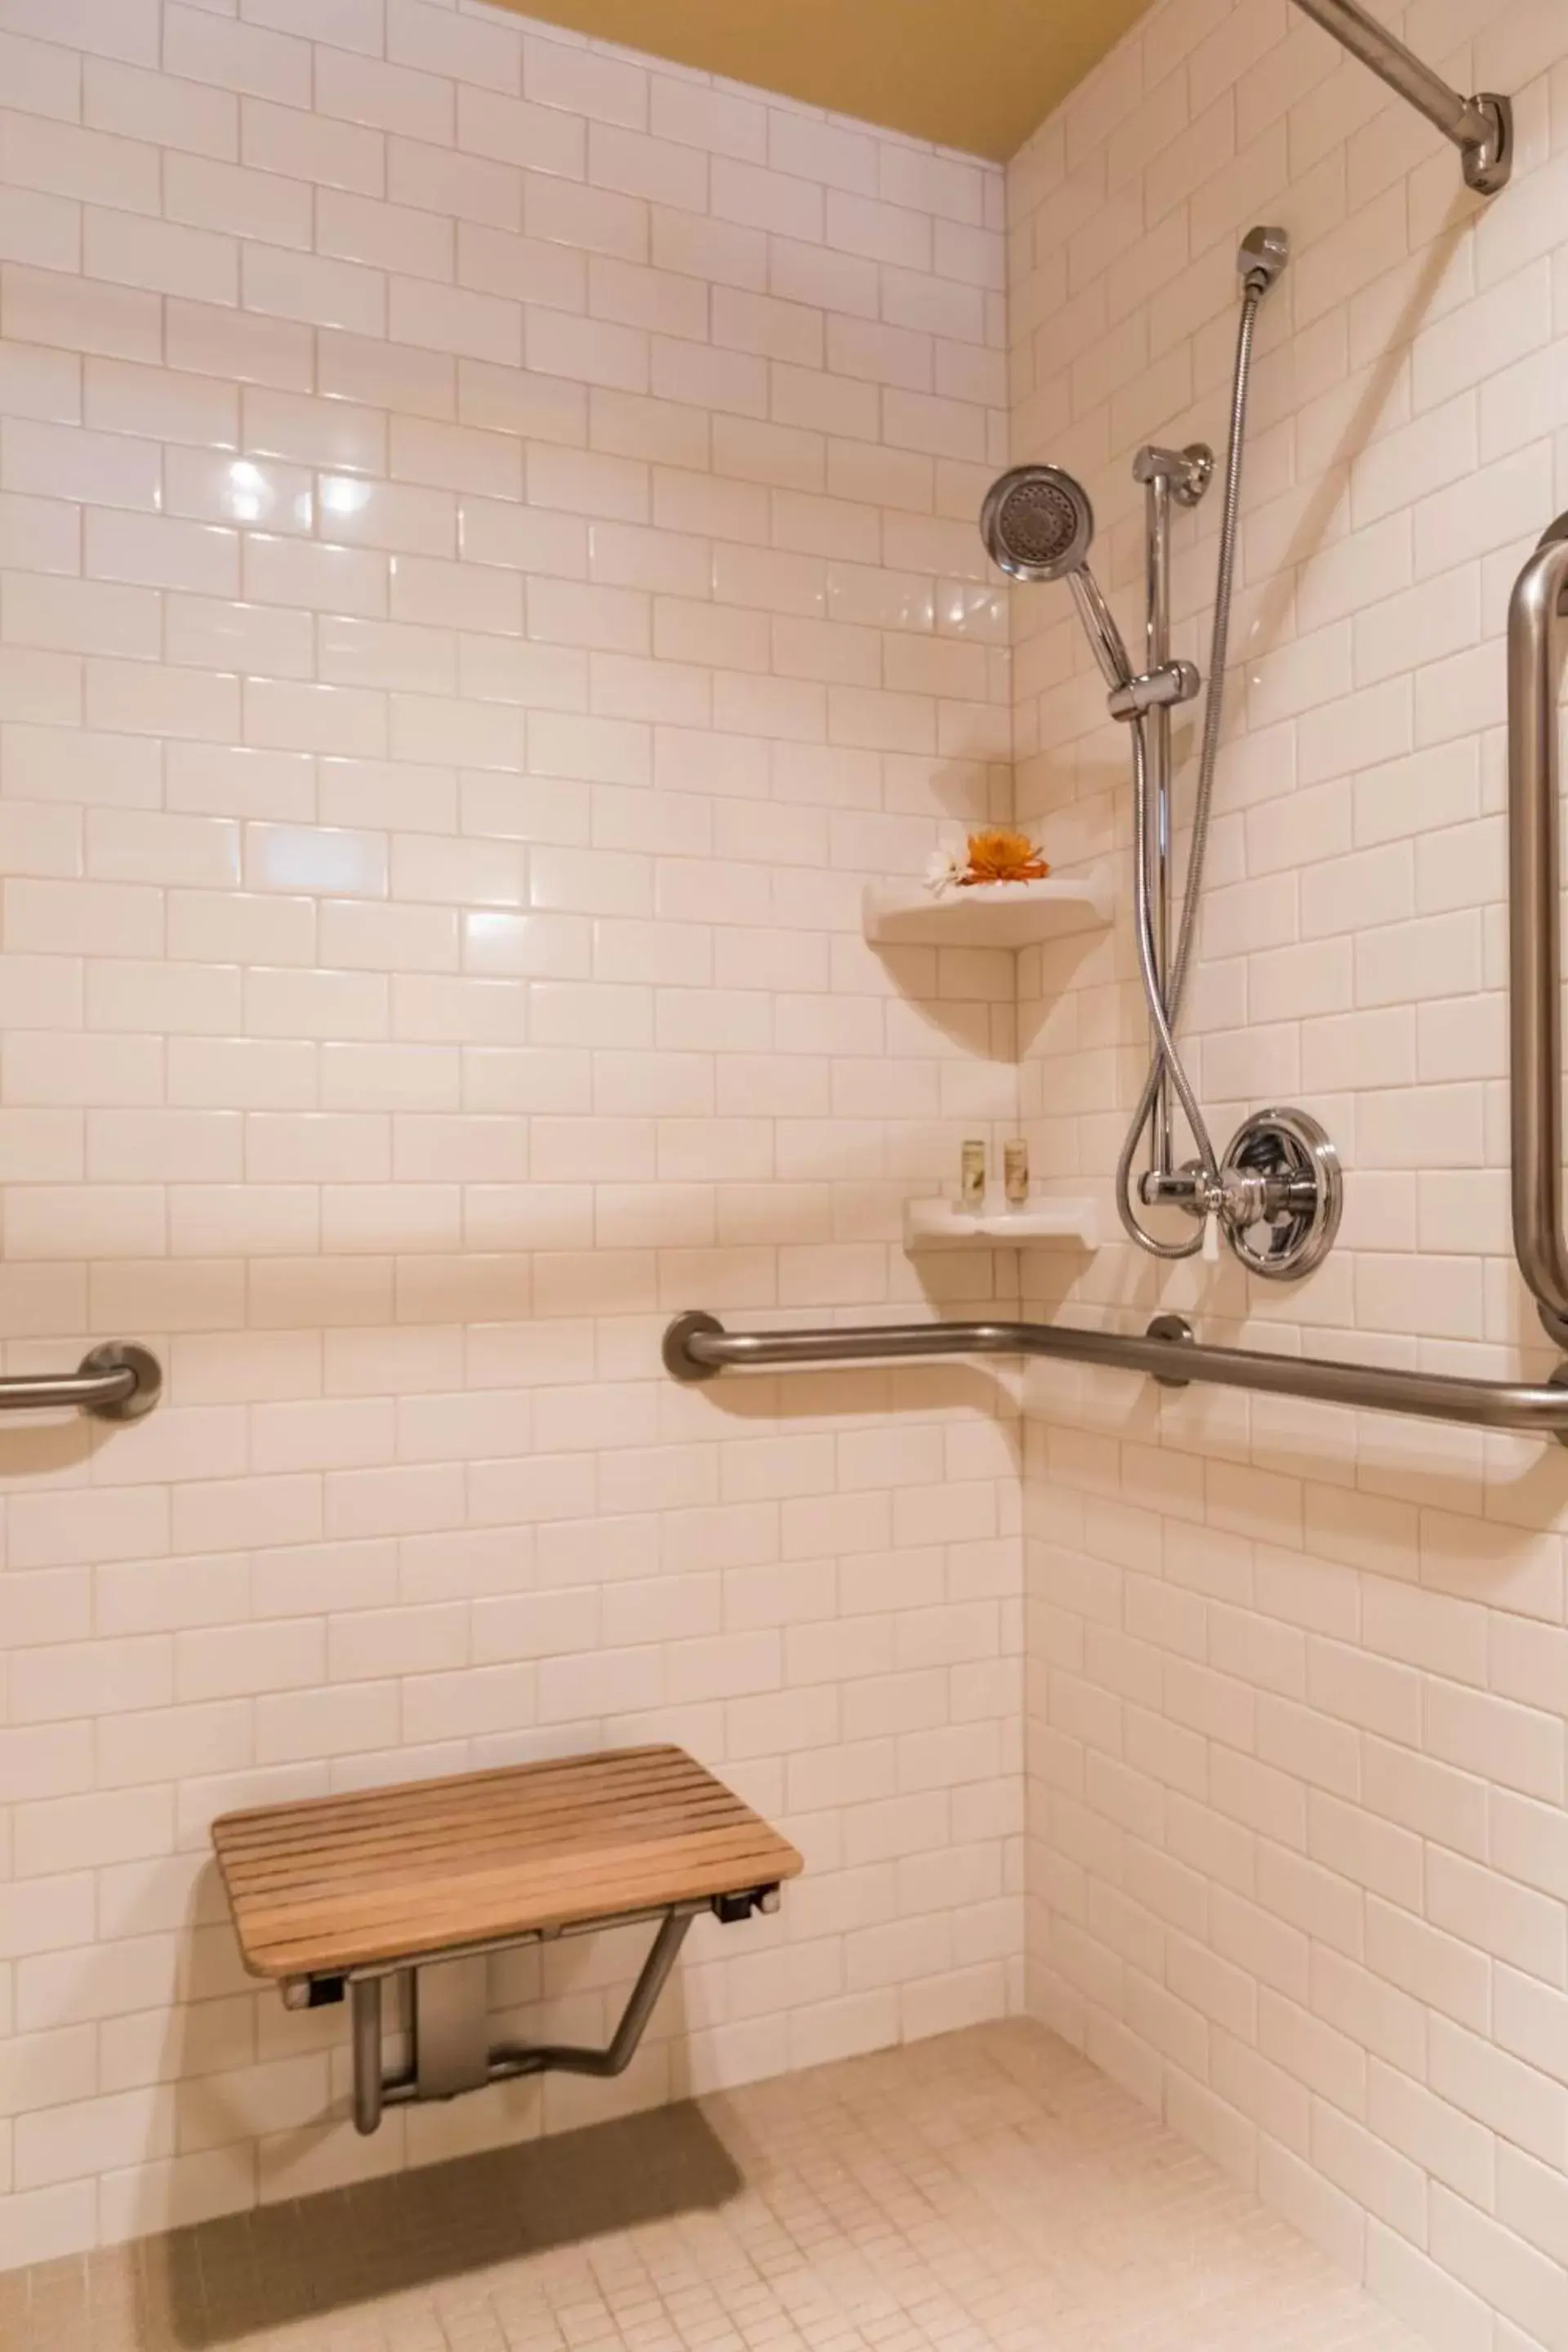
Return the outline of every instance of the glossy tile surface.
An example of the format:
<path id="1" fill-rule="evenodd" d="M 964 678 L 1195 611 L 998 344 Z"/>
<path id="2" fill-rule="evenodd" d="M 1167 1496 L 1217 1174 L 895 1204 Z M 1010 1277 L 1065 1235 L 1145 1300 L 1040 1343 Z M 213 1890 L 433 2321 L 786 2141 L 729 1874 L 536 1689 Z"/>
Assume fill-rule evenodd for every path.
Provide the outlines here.
<path id="1" fill-rule="evenodd" d="M 1016 1400 L 1005 1378 L 864 1379 L 848 1393 L 678 1393 L 658 1360 L 663 1322 L 696 1298 L 746 1315 L 927 1311 L 900 1238 L 903 1194 L 947 1181 L 976 1120 L 999 1137 L 1015 1103 L 1011 965 L 1001 956 L 888 966 L 859 938 L 860 889 L 1007 803 L 1008 663 L 971 516 L 1005 436 L 1002 179 L 997 170 L 452 0 L 0 0 L 0 1342 L 6 1370 L 74 1365 L 95 1339 L 141 1339 L 168 1368 L 164 1406 L 136 1431 L 7 1430 L 0 1463 L 0 2268 L 330 2186 L 523 2128 L 501 2102 L 392 2122 L 373 2150 L 335 2113 L 340 2021 L 298 2032 L 241 1974 L 205 1861 L 212 1816 L 253 1801 L 668 1736 L 700 1753 L 809 1852 L 813 1895 L 744 1943 L 691 1938 L 681 2034 L 657 2037 L 613 2099 L 630 2108 L 1005 2011 L 1021 1991 L 1020 1578 Z M 501 2005 L 590 2039 L 640 1958 L 635 1937 L 510 1974 Z M 610 2111 L 553 2083 L 541 2110 L 549 2131 Z M 980 1308 L 1003 1278 L 988 1257 L 948 1276 Z"/>
<path id="2" fill-rule="evenodd" d="M 1129 460 L 1141 441 L 1223 443 L 1238 311 L 1237 247 L 1254 223 L 1283 225 L 1292 254 L 1260 317 L 1225 734 L 1184 1041 L 1217 1150 L 1265 1103 L 1300 1103 L 1331 1131 L 1348 1168 L 1344 1219 L 1331 1256 L 1297 1286 L 1249 1279 L 1234 1260 L 1155 1270 L 1117 1231 L 1111 1170 L 1148 1063 L 1125 885 L 1114 935 L 1069 971 L 1054 950 L 1021 960 L 1024 1109 L 1037 1161 L 1079 1169 L 1111 1240 L 1086 1270 L 1037 1255 L 1026 1278 L 1031 1311 L 1143 1329 L 1153 1305 L 1185 1314 L 1210 1343 L 1506 1380 L 1551 1378 L 1557 1365 L 1512 1256 L 1509 1185 L 1506 617 L 1514 580 L 1568 497 L 1568 320 L 1563 224 L 1568 177 L 1568 16 L 1558 0 L 1464 0 L 1405 12 L 1405 39 L 1467 86 L 1511 92 L 1520 132 L 1513 181 L 1491 204 L 1465 194 L 1453 150 L 1297 8 L 1244 0 L 1162 0 L 1019 156 L 1008 178 L 1015 452 L 1070 451 L 1100 520 L 1106 585 L 1126 625 L 1141 612 L 1142 519 Z M 1039 1366 L 1031 1376 L 1029 1521 L 1030 2002 L 1449 2352 L 1563 2352 L 1568 2344 L 1568 1496 L 1560 1448 L 1473 1428 L 1220 1391 L 1162 1397 L 1121 1378 Z M 1130 772 L 1068 598 L 1047 586 L 1016 593 L 1017 813 L 1058 857 L 1129 859 Z M 1176 652 L 1208 666 L 1218 493 L 1175 536 Z M 1179 833 L 1191 827 L 1194 758 L 1176 787 Z"/>

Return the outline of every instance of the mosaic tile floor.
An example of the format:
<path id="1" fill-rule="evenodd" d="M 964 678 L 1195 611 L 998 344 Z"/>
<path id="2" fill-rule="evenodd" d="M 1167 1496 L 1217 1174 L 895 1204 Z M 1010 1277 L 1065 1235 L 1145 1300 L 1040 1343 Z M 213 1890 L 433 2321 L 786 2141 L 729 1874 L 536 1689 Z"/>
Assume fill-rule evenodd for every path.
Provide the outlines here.
<path id="1" fill-rule="evenodd" d="M 242 2345 L 256 2352 L 1420 2352 L 1415 2339 L 1279 2222 L 1047 2032 L 1020 2023 L 986 2027 L 620 2123 L 236 2218 L 88 2258 L 0 2276 L 0 2340 L 9 2352 L 157 2352 Z"/>

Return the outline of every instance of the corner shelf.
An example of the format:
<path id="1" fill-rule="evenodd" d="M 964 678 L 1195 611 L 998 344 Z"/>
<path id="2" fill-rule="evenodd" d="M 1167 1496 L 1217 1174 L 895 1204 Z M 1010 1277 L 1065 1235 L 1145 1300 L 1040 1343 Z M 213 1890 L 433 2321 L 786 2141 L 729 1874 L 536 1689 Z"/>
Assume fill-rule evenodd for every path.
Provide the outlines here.
<path id="1" fill-rule="evenodd" d="M 1020 1209 L 989 1207 L 974 1213 L 946 1198 L 906 1202 L 904 1213 L 904 1246 L 910 1254 L 975 1246 L 1030 1246 L 1068 1245 L 1091 1254 L 1099 1248 L 1098 1215 L 1093 1200 L 1040 1196 Z"/>
<path id="2" fill-rule="evenodd" d="M 917 881 L 867 886 L 862 908 L 864 936 L 871 945 L 921 945 L 1021 949 L 1049 939 L 1106 927 L 1112 919 L 1113 904 L 1109 872 L 1100 866 L 1081 877 L 949 887 L 939 895 Z"/>

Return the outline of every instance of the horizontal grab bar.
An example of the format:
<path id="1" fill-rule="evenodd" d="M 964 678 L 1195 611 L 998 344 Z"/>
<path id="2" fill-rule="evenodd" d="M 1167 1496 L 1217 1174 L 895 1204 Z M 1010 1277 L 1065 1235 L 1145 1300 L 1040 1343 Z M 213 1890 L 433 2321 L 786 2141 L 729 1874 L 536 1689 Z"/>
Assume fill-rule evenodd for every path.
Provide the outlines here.
<path id="1" fill-rule="evenodd" d="M 91 1350 L 75 1373 L 32 1375 L 0 1378 L 0 1412 L 75 1409 L 100 1420 L 116 1423 L 139 1420 L 155 1409 L 162 1396 L 163 1378 L 161 1363 L 146 1349 L 129 1343 L 111 1343 Z"/>
<path id="2" fill-rule="evenodd" d="M 1158 1316 L 1143 1338 L 1027 1322 L 976 1322 L 731 1333 L 708 1314 L 693 1311 L 670 1323 L 664 1339 L 665 1368 L 680 1381 L 703 1381 L 724 1370 L 997 1354 L 1022 1354 L 1144 1374 L 1172 1388 L 1196 1382 L 1554 1438 L 1568 1447 L 1568 1364 L 1545 1385 L 1496 1382 L 1199 1344 L 1178 1315 Z"/>

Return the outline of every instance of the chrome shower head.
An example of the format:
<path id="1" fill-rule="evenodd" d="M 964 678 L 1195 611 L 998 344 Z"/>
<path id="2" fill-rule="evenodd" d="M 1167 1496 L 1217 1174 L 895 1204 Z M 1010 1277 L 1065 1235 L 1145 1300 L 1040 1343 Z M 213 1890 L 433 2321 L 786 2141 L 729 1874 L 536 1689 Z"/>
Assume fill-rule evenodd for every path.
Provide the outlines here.
<path id="1" fill-rule="evenodd" d="M 1113 695 L 1130 683 L 1133 672 L 1119 627 L 1086 562 L 1094 533 L 1093 511 L 1088 495 L 1075 478 L 1055 466 L 1037 464 L 1017 467 L 1001 476 L 985 497 L 981 516 L 981 534 L 989 555 L 1008 576 L 1029 584 L 1068 582 L 1100 669 Z"/>
<path id="2" fill-rule="evenodd" d="M 1094 535 L 1094 516 L 1087 493 L 1070 475 L 1053 466 L 1040 464 L 1017 467 L 1004 474 L 988 492 L 982 510 L 981 532 L 988 551 L 1001 569 L 1015 579 L 1035 583 L 1058 582 L 1082 566 Z"/>

